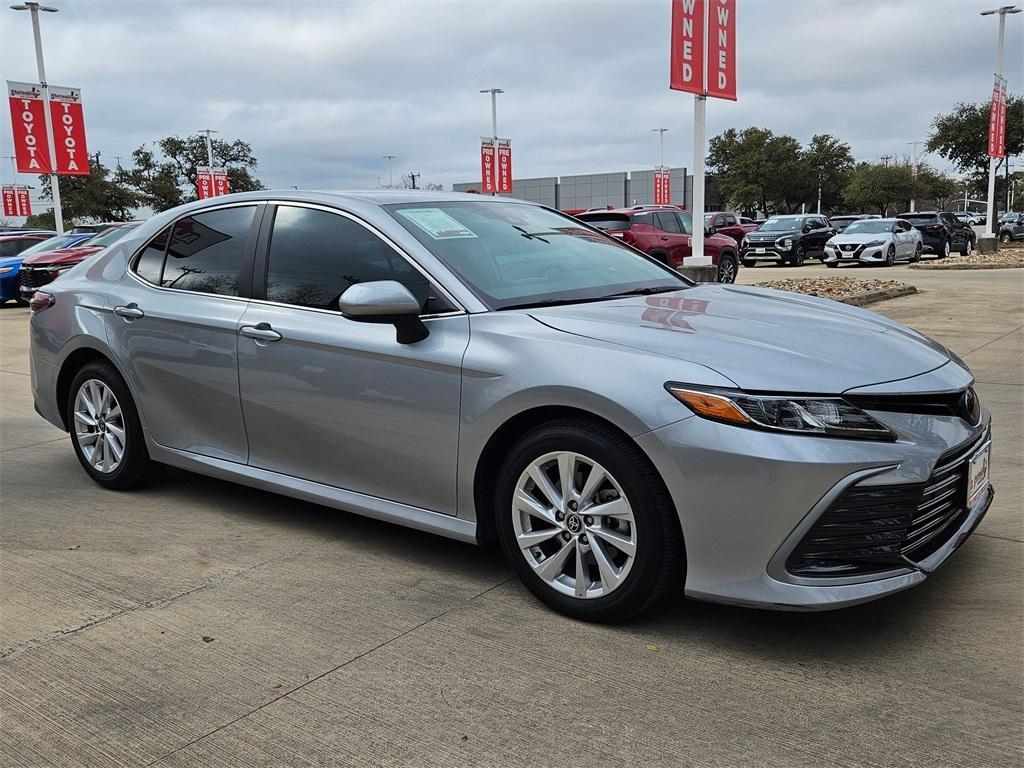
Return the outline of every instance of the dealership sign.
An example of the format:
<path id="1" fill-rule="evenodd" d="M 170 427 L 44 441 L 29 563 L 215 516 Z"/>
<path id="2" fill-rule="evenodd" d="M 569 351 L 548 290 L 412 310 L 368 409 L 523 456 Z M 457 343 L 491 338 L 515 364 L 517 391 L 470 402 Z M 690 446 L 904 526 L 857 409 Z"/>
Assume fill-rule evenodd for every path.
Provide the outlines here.
<path id="1" fill-rule="evenodd" d="M 496 163 L 497 176 L 496 189 L 498 193 L 511 193 L 512 189 L 512 158 L 510 140 L 506 139 L 498 139 L 497 154 L 497 165 Z"/>
<path id="2" fill-rule="evenodd" d="M 666 168 L 659 168 L 654 171 L 654 205 L 671 205 L 671 196 L 670 171 Z"/>
<path id="3" fill-rule="evenodd" d="M 207 166 L 198 166 L 196 183 L 198 199 L 205 199 L 225 195 L 230 193 L 228 174 L 227 168 L 211 168 Z"/>
<path id="4" fill-rule="evenodd" d="M 3 216 L 22 217 L 26 217 L 31 215 L 31 210 L 29 188 L 27 187 L 12 185 L 4 185 L 2 188 L 3 210 Z"/>
<path id="5" fill-rule="evenodd" d="M 489 138 L 482 138 L 480 151 L 481 155 L 481 192 L 489 194 L 493 194 L 496 188 L 495 179 L 495 150 L 493 139 Z"/>
<path id="6" fill-rule="evenodd" d="M 672 0 L 670 68 L 670 85 L 672 89 L 731 100 L 737 100 L 736 81 L 736 0 Z"/>
<path id="7" fill-rule="evenodd" d="M 75 175 L 89 175 L 89 169 L 81 94 L 80 89 L 51 86 L 49 90 L 49 106 L 54 142 L 53 153 L 49 144 L 45 122 L 45 109 L 42 87 L 38 84 L 7 81 L 17 171 L 21 173 Z M 57 160 L 54 167 L 51 158 Z"/>
<path id="8" fill-rule="evenodd" d="M 997 157 L 1001 158 L 1006 156 L 1005 137 L 1007 106 L 1006 78 L 996 76 L 993 89 L 990 110 L 990 118 L 987 154 L 991 157 Z"/>

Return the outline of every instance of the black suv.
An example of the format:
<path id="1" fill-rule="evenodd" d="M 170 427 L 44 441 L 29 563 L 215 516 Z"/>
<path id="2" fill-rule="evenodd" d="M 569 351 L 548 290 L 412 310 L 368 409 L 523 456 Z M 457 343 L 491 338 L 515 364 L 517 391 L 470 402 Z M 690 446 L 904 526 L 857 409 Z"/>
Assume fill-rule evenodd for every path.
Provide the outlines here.
<path id="1" fill-rule="evenodd" d="M 1014 240 L 1020 240 L 1024 239 L 1024 214 L 1017 214 L 1013 219 L 1008 219 L 1004 216 L 999 225 L 998 236 L 1001 243 L 1009 243 Z"/>
<path id="2" fill-rule="evenodd" d="M 837 232 L 823 215 L 813 214 L 775 215 L 762 222 L 758 228 L 748 233 L 741 242 L 740 255 L 743 266 L 752 267 L 759 261 L 770 261 L 786 265 L 801 266 L 807 256 L 813 256 L 825 261 L 825 242 Z"/>
<path id="3" fill-rule="evenodd" d="M 898 217 L 908 221 L 921 232 L 924 251 L 937 254 L 939 259 L 947 258 L 954 249 L 962 255 L 971 255 L 976 244 L 976 236 L 970 225 L 963 222 L 952 212 L 924 212 L 902 213 Z"/>

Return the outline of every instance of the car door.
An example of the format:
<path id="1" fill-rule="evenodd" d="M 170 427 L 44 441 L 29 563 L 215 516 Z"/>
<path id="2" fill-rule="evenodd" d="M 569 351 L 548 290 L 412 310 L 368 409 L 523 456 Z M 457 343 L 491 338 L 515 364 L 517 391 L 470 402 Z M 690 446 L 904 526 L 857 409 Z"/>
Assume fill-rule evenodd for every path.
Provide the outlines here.
<path id="1" fill-rule="evenodd" d="M 689 238 L 685 235 L 678 219 L 672 210 L 663 210 L 654 212 L 655 223 L 660 232 L 660 239 L 664 246 L 668 255 L 668 264 L 673 265 L 681 264 L 683 259 L 689 255 L 690 251 Z"/>
<path id="2" fill-rule="evenodd" d="M 896 236 L 899 240 L 898 254 L 910 258 L 916 253 L 917 238 L 916 231 L 909 222 L 902 220 L 896 221 Z"/>
<path id="3" fill-rule="evenodd" d="M 237 326 L 246 306 L 254 246 L 262 205 L 234 204 L 182 217 L 154 237 L 133 258 L 119 286 L 117 300 L 106 317 L 107 339 L 132 387 L 152 440 L 163 446 L 244 464 L 249 454 L 239 404 L 237 361 Z"/>
<path id="4" fill-rule="evenodd" d="M 939 217 L 950 233 L 951 243 L 951 250 L 958 250 L 964 247 L 967 241 L 966 226 L 950 213 L 940 213 Z"/>
<path id="5" fill-rule="evenodd" d="M 249 462 L 253 467 L 454 515 L 462 358 L 469 341 L 469 317 L 400 251 L 371 227 L 350 214 L 323 207 L 290 204 L 276 206 L 266 242 L 258 249 L 255 298 L 242 316 L 238 341 L 241 406 L 250 449 Z M 396 279 L 421 300 L 429 336 L 413 344 L 398 344 L 394 324 L 351 320 L 338 312 L 338 298 L 351 284 Z"/>

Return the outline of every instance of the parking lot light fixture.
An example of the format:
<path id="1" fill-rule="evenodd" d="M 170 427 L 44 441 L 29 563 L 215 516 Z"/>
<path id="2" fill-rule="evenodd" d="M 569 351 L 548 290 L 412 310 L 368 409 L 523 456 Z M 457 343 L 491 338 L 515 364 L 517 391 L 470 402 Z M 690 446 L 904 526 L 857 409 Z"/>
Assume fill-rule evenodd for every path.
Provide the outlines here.
<path id="1" fill-rule="evenodd" d="M 998 82 L 1003 74 L 1004 54 L 1005 22 L 1007 14 L 1021 13 L 1021 9 L 1014 5 L 1006 5 L 999 8 L 980 12 L 981 16 L 999 15 L 999 22 L 997 44 L 997 54 L 995 75 Z M 995 182 L 997 163 L 997 158 L 989 157 L 989 173 L 987 195 L 987 207 L 986 236 L 994 237 L 997 230 L 995 219 Z"/>
<path id="2" fill-rule="evenodd" d="M 50 181 L 56 231 L 62 235 L 64 231 L 62 208 L 59 185 L 59 179 L 56 173 L 56 148 L 54 144 L 54 135 L 51 115 L 49 107 L 49 93 L 45 70 L 39 21 L 39 12 L 56 13 L 59 9 L 42 5 L 32 1 L 9 6 L 12 10 L 21 11 L 29 11 L 31 15 L 38 74 L 44 106 L 44 123 L 49 146 L 51 172 Z"/>

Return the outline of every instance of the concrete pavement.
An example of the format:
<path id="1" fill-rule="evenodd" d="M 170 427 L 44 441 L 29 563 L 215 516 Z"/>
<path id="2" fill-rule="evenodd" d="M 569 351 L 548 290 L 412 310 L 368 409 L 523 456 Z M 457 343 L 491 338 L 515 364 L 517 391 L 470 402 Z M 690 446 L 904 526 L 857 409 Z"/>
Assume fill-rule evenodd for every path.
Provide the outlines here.
<path id="1" fill-rule="evenodd" d="M 497 547 L 473 547 L 175 470 L 142 493 L 101 491 L 80 470 L 66 436 L 34 415 L 28 390 L 25 309 L 0 311 L 0 766 L 502 766 L 688 766 L 1009 766 L 1022 764 L 1024 577 L 1024 454 L 1024 271 L 928 272 L 898 268 L 859 270 L 861 276 L 895 276 L 917 285 L 922 293 L 873 307 L 948 344 L 971 364 L 995 421 L 995 504 L 974 537 L 924 585 L 873 604 L 826 614 L 773 613 L 673 600 L 642 620 L 614 628 L 576 623 L 545 610 L 514 580 Z M 827 272 L 807 265 L 799 270 L 764 267 L 741 271 L 741 282 Z"/>

